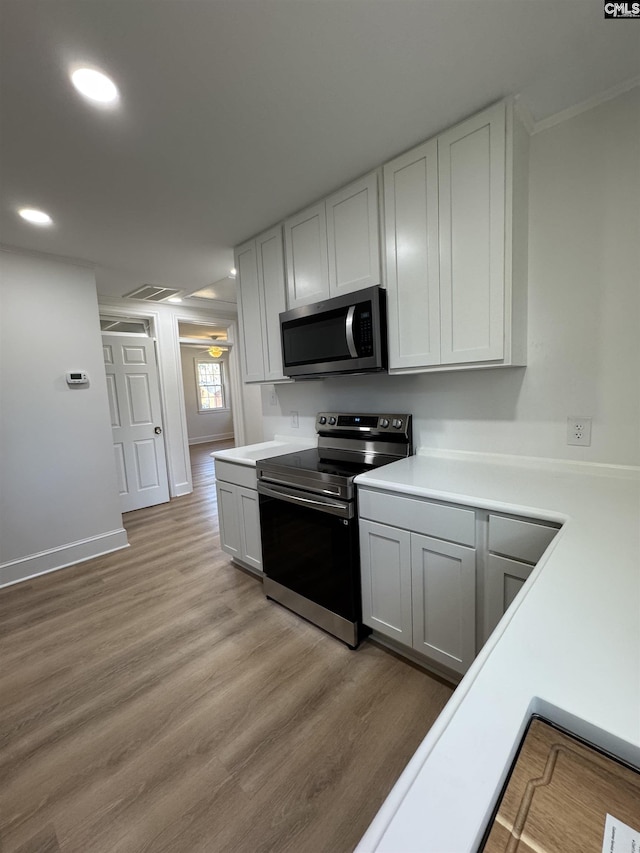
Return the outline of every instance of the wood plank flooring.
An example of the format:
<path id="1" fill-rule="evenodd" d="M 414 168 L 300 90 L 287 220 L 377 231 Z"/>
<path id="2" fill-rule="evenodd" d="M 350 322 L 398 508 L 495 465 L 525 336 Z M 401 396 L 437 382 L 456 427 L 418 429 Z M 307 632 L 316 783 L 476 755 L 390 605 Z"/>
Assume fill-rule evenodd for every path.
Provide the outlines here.
<path id="1" fill-rule="evenodd" d="M 192 477 L 192 481 L 194 488 L 208 483 L 215 482 L 214 462 L 210 454 L 215 451 L 233 448 L 235 445 L 233 440 L 220 440 L 222 441 L 208 442 L 190 446 L 190 461 Z"/>
<path id="2" fill-rule="evenodd" d="M 0 852 L 5 853 L 278 853 L 347 853 L 353 849 L 408 760 L 451 694 L 453 689 L 367 641 L 355 652 L 275 603 L 265 601 L 259 580 L 234 567 L 219 548 L 215 490 L 201 444 L 192 453 L 205 465 L 193 494 L 124 516 L 131 548 L 0 591 Z"/>

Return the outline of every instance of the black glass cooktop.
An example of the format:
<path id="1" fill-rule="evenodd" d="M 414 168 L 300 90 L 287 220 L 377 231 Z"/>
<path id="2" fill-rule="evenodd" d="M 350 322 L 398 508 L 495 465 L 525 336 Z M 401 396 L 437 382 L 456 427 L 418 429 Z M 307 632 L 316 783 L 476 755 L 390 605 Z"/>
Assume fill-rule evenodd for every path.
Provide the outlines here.
<path id="1" fill-rule="evenodd" d="M 287 470 L 310 473 L 325 474 L 350 479 L 366 471 L 397 460 L 397 457 L 379 454 L 365 454 L 357 452 L 336 450 L 321 450 L 317 448 L 313 448 L 257 461 L 257 465 L 263 469 L 283 471 Z"/>

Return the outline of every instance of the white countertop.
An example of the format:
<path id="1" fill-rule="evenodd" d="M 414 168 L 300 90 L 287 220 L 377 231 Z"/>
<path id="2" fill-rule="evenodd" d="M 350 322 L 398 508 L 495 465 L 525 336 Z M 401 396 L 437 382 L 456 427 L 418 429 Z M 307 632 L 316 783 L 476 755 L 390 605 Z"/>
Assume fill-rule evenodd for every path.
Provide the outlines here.
<path id="1" fill-rule="evenodd" d="M 633 468 L 488 455 L 421 451 L 418 455 L 359 476 L 357 484 L 564 523 L 518 597 L 472 665 L 388 797 L 357 848 L 357 853 L 463 853 L 477 849 L 530 714 L 536 711 L 640 766 L 640 472 Z"/>
<path id="2" fill-rule="evenodd" d="M 210 457 L 243 465 L 255 467 L 256 461 L 260 459 L 292 453 L 304 449 L 309 449 L 317 446 L 317 437 L 296 437 L 276 435 L 273 440 L 245 446 L 212 452 Z"/>

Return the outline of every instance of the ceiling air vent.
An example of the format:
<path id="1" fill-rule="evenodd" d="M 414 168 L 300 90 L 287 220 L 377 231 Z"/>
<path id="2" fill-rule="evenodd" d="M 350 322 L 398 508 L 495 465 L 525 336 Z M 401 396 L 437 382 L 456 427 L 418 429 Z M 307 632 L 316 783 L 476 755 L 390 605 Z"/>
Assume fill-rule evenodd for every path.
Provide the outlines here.
<path id="1" fill-rule="evenodd" d="M 150 285 L 145 285 L 130 293 L 125 295 L 127 299 L 130 298 L 155 302 L 161 302 L 177 295 L 180 291 L 176 289 Z"/>

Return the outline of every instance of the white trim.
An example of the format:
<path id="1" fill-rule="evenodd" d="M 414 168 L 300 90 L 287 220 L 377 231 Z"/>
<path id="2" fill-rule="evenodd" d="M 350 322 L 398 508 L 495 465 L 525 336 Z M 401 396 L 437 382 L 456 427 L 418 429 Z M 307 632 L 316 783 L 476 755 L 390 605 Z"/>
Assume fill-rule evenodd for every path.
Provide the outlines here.
<path id="1" fill-rule="evenodd" d="M 118 529 L 31 555 L 0 565 L 0 587 L 8 586 L 40 575 L 59 570 L 72 565 L 125 548 L 129 547 L 126 531 L 123 527 Z"/>
<path id="2" fill-rule="evenodd" d="M 515 112 L 520 121 L 529 135 L 532 135 L 535 131 L 536 124 L 530 109 L 529 107 L 523 99 L 521 95 L 516 95 L 513 99 Z"/>
<path id="3" fill-rule="evenodd" d="M 204 297 L 197 297 L 192 294 L 186 293 L 183 299 L 183 303 L 181 307 L 186 308 L 192 307 L 194 310 L 212 312 L 219 316 L 230 315 L 224 319 L 229 319 L 237 317 L 237 303 L 218 299 L 211 299 Z"/>
<path id="4" fill-rule="evenodd" d="M 531 133 L 536 134 L 552 127 L 617 97 L 640 85 L 640 77 L 636 77 L 623 82 L 580 103 L 565 109 L 557 113 L 539 121 L 535 122 Z"/>
<path id="5" fill-rule="evenodd" d="M 218 441 L 226 441 L 234 438 L 234 432 L 228 432 L 226 433 L 220 433 L 213 435 L 198 437 L 189 440 L 189 446 Z"/>
<path id="6" fill-rule="evenodd" d="M 221 340 L 214 343 L 213 341 L 209 342 L 203 340 L 197 341 L 191 338 L 179 338 L 178 343 L 182 346 L 199 347 L 204 350 L 209 348 L 212 346 L 218 346 L 223 349 L 227 350 L 233 348 L 233 342 L 226 340 Z"/>
<path id="7" fill-rule="evenodd" d="M 229 402 L 232 410 L 232 420 L 236 446 L 241 446 L 245 444 L 245 420 L 244 397 L 242 392 L 243 386 L 241 378 L 241 370 L 239 358 L 239 347 L 230 348 L 228 357 L 229 373 L 228 379 L 229 383 L 230 398 Z M 234 320 L 228 327 L 228 337 L 234 342 L 239 340 L 238 322 Z"/>

